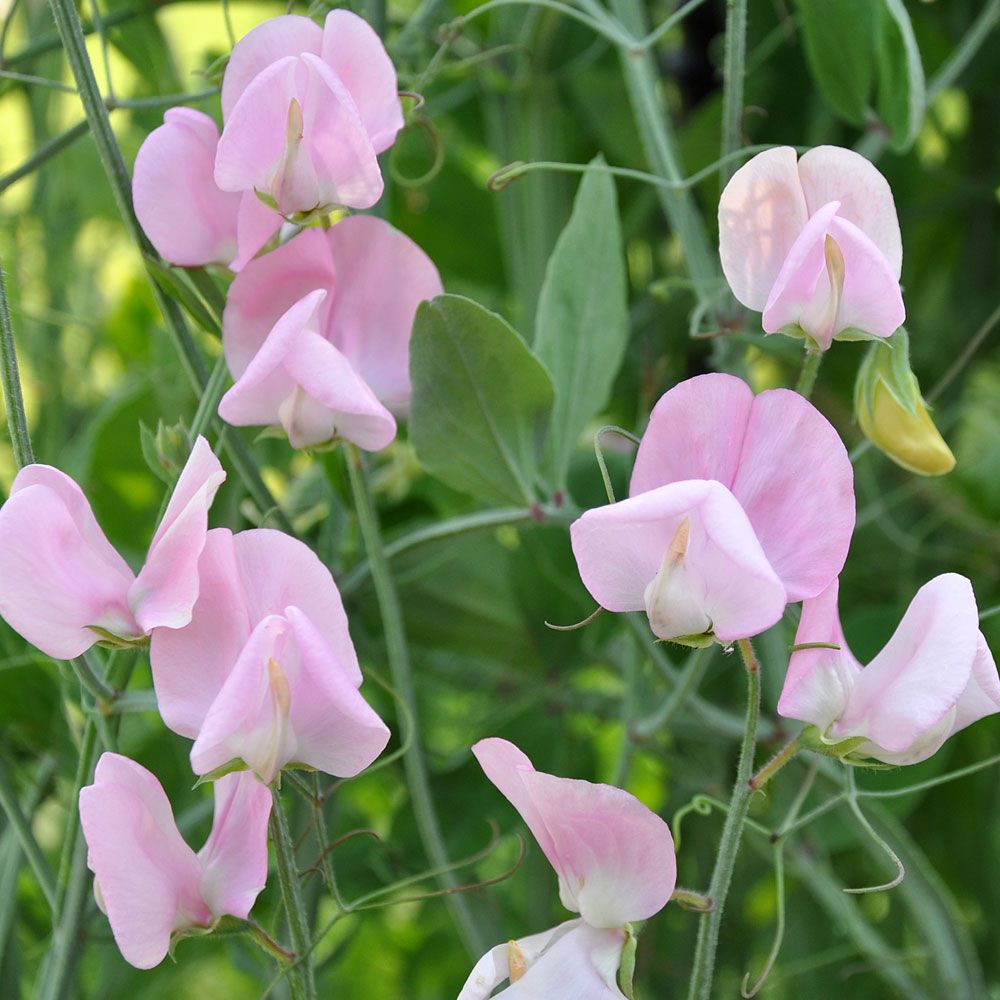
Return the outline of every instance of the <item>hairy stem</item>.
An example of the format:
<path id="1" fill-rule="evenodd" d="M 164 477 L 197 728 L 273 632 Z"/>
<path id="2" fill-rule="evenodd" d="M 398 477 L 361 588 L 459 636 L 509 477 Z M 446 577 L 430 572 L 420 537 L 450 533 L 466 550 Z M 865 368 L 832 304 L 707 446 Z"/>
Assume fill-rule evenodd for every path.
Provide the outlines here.
<path id="1" fill-rule="evenodd" d="M 816 346 L 810 346 L 806 348 L 803 364 L 796 387 L 796 391 L 807 399 L 811 396 L 823 358 L 824 352 Z"/>
<path id="2" fill-rule="evenodd" d="M 722 184 L 726 184 L 736 170 L 736 162 L 727 158 L 742 145 L 744 102 L 744 86 L 746 55 L 747 0 L 727 0 L 723 87 L 722 138 L 720 155 L 725 162 L 722 171 Z"/>
<path id="3" fill-rule="evenodd" d="M 691 978 L 689 982 L 688 1000 L 710 1000 L 711 996 L 720 927 L 739 849 L 744 825 L 753 793 L 749 783 L 752 772 L 761 695 L 760 665 L 749 640 L 745 639 L 738 643 L 746 667 L 747 683 L 747 704 L 745 728 L 741 745 L 736 778 L 708 893 L 714 904 L 714 909 L 701 917 Z"/>

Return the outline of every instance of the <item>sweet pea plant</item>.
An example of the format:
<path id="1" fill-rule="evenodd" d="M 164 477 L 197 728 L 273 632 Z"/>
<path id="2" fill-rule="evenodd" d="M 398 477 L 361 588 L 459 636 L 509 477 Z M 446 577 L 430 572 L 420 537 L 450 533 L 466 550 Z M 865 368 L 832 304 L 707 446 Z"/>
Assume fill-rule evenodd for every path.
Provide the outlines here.
<path id="1" fill-rule="evenodd" d="M 961 427 L 957 462 L 913 370 L 936 336 L 898 218 L 909 206 L 876 165 L 946 141 L 956 82 L 991 38 L 1000 3 L 984 4 L 929 81 L 916 28 L 901 0 L 798 0 L 759 38 L 746 0 L 659 6 L 632 0 L 499 0 L 449 11 L 440 3 L 221 12 L 232 42 L 198 66 L 208 90 L 123 99 L 112 84 L 122 56 L 156 79 L 166 40 L 150 11 L 48 0 L 58 37 L 27 40 L 0 80 L 81 104 L 85 118 L 0 181 L 3 192 L 89 133 L 130 259 L 147 272 L 121 328 L 151 345 L 142 406 L 109 408 L 105 432 L 135 461 L 80 458 L 97 447 L 67 411 L 55 427 L 37 417 L 39 396 L 62 390 L 25 346 L 0 273 L 0 357 L 12 462 L 0 518 L 0 587 L 7 721 L 0 733 L 0 991 L 6 996 L 249 996 L 575 1000 L 740 996 L 991 996 L 975 944 L 994 890 L 977 881 L 958 903 L 931 863 L 991 855 L 1000 678 L 976 598 L 996 589 L 997 518 L 969 519 L 947 483 L 989 445 L 975 419 Z M 686 177 L 675 127 L 699 104 L 682 85 L 683 113 L 658 74 L 704 30 L 724 46 L 706 122 L 722 134 L 721 155 Z M 780 97 L 762 126 L 747 92 L 791 34 L 800 42 L 798 82 L 828 109 L 821 129 L 782 120 Z M 591 122 L 576 159 L 545 158 L 563 87 Z M 925 843 L 887 805 L 926 797 L 939 840 Z M 964 372 L 1000 317 L 995 312 L 941 377 L 934 397 Z M 4 244 L 15 307 L 32 299 L 16 255 L 24 234 Z M 134 111 L 138 148 L 126 159 L 112 117 Z M 508 276 L 502 295 L 486 280 L 500 231 Z M 920 522 L 894 520 L 915 494 L 932 510 Z M 462 241 L 434 238 L 443 217 L 462 221 Z M 121 519 L 130 490 L 143 495 L 139 518 Z M 843 383 L 853 381 L 854 425 L 844 405 Z M 957 744 L 970 762 L 945 768 Z M 33 34 L 41 14 L 21 5 Z"/>

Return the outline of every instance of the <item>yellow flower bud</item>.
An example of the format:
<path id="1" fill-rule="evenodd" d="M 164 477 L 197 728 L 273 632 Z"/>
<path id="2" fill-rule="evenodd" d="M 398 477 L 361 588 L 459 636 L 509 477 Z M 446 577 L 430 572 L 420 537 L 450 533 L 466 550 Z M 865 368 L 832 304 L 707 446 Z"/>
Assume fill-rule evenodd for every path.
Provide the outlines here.
<path id="1" fill-rule="evenodd" d="M 856 417 L 866 437 L 897 464 L 919 475 L 938 476 L 949 472 L 955 467 L 955 457 L 931 419 L 920 392 L 919 384 L 909 365 L 908 341 L 905 329 L 900 328 L 888 341 L 873 344 L 859 370 L 855 390 Z"/>

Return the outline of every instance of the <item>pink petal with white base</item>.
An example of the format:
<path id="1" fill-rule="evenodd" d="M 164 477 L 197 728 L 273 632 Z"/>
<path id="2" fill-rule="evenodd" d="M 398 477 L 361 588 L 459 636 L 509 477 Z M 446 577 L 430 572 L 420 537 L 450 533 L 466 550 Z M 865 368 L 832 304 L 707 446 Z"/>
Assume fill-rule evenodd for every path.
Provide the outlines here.
<path id="1" fill-rule="evenodd" d="M 129 593 L 130 604 L 143 631 L 148 632 L 157 627 L 180 628 L 190 621 L 192 609 L 199 593 L 198 565 L 208 531 L 208 512 L 217 491 L 227 475 L 204 437 L 199 436 L 180 475 L 160 525 L 153 538 L 145 563 Z"/>
<path id="2" fill-rule="evenodd" d="M 614 504 L 586 511 L 570 528 L 573 549 L 583 582 L 597 603 L 611 611 L 647 610 L 654 631 L 660 638 L 672 639 L 712 632 L 723 644 L 760 633 L 779 620 L 786 604 L 786 590 L 770 565 L 740 504 L 724 486 L 714 481 L 695 480 L 670 484 Z"/>
<path id="3" fill-rule="evenodd" d="M 522 815 L 559 877 L 560 897 L 565 907 L 577 912 L 593 928 L 620 928 L 627 922 L 647 919 L 667 904 L 673 892 L 677 872 L 670 828 L 657 816 L 627 792 L 613 787 L 536 772 L 529 759 L 510 742 L 494 738 L 478 742 L 472 749 L 487 776 Z"/>
<path id="4" fill-rule="evenodd" d="M 240 198 L 237 220 L 237 245 L 238 251 L 230 266 L 234 272 L 239 272 L 255 257 L 280 229 L 283 223 L 281 215 L 263 203 L 254 191 L 243 192 Z"/>
<path id="5" fill-rule="evenodd" d="M 898 280 L 901 272 L 902 248 L 900 230 L 892 192 L 886 179 L 869 160 L 852 150 L 824 144 L 809 150 L 798 160 L 798 171 L 809 215 L 833 200 L 841 203 L 837 215 L 863 231 L 873 242 L 887 262 L 894 278 Z"/>
<path id="6" fill-rule="evenodd" d="M 758 154 L 736 172 L 722 193 L 719 207 L 720 253 L 723 270 L 736 298 L 747 307 L 757 311 L 763 310 L 784 261 L 809 216 L 796 164 L 796 152 L 790 147 L 780 147 Z"/>
<path id="7" fill-rule="evenodd" d="M 0 613 L 12 628 L 45 653 L 59 659 L 72 659 L 94 644 L 99 636 L 88 627 L 94 625 L 124 638 L 137 638 L 143 633 L 128 607 L 128 593 L 135 575 L 104 536 L 82 491 L 72 479 L 50 466 L 30 465 L 19 472 L 12 485 L 10 497 L 0 510 Z"/>
<path id="8" fill-rule="evenodd" d="M 133 200 L 137 218 L 153 245 L 164 258 L 179 266 L 199 266 L 212 263 L 228 264 L 236 254 L 237 216 L 240 205 L 240 195 L 221 190 L 214 180 L 214 164 L 219 137 L 218 127 L 209 116 L 190 108 L 179 107 L 168 110 L 164 116 L 164 123 L 146 138 L 136 157 L 133 180 Z"/>
<path id="9" fill-rule="evenodd" d="M 267 20 L 250 31 L 235 44 L 227 64 L 222 85 L 221 100 L 224 118 L 228 119 L 242 94 L 253 80 L 263 71 L 280 59 L 298 56 L 307 52 L 318 55 L 322 52 L 323 30 L 308 17 L 296 15 L 283 15 Z"/>
<path id="10" fill-rule="evenodd" d="M 514 941 L 519 961 L 523 959 L 524 970 L 514 982 L 495 996 L 511 1000 L 601 1000 L 624 1000 L 616 982 L 625 940 L 624 932 L 617 929 L 596 929 L 581 921 L 569 921 L 549 931 Z M 492 990 L 510 977 L 511 942 L 494 948 L 479 960 L 457 1000 L 485 1000 L 492 995 Z"/>
<path id="11" fill-rule="evenodd" d="M 169 803 L 156 777 L 136 763 L 118 755 L 105 753 L 98 763 L 93 784 L 81 789 L 79 803 L 81 823 L 88 846 L 88 866 L 94 873 L 102 908 L 107 914 L 117 944 L 127 962 L 138 968 L 150 969 L 165 958 L 173 931 L 192 925 L 209 925 L 214 918 L 200 894 L 201 868 L 196 857 L 177 831 Z"/>
<path id="12" fill-rule="evenodd" d="M 391 146 L 404 123 L 395 68 L 376 32 L 364 19 L 346 10 L 333 10 L 327 16 L 323 31 L 322 58 L 343 82 L 350 93 L 376 153 L 380 153 Z"/>

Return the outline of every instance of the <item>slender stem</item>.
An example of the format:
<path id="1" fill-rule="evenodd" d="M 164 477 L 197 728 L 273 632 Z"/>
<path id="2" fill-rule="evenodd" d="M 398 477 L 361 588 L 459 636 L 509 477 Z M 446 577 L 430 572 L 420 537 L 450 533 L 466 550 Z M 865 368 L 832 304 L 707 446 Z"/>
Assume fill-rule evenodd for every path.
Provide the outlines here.
<path id="1" fill-rule="evenodd" d="M 58 154 L 88 133 L 90 124 L 84 119 L 39 146 L 31 156 L 20 165 L 9 172 L 0 179 L 0 194 L 15 183 L 34 172 L 50 159 Z"/>
<path id="2" fill-rule="evenodd" d="M 54 913 L 57 900 L 56 884 L 51 867 L 41 850 L 19 803 L 14 786 L 7 772 L 6 765 L 0 760 L 0 804 L 6 816 L 10 828 L 14 833 L 50 908 Z"/>
<path id="3" fill-rule="evenodd" d="M 101 711 L 102 703 L 114 701 L 119 693 L 105 680 L 101 677 L 91 662 L 86 652 L 85 654 L 71 661 L 73 669 L 82 687 L 91 694 L 98 703 L 97 710 Z"/>
<path id="4" fill-rule="evenodd" d="M 430 862 L 436 869 L 447 869 L 450 863 L 434 804 L 417 722 L 416 700 L 401 610 L 394 582 L 389 569 L 363 457 L 356 447 L 350 446 L 347 452 L 347 466 L 361 533 L 366 547 L 381 615 L 392 679 L 398 696 L 405 705 L 413 727 L 413 738 L 404 760 L 405 772 L 420 835 Z M 465 898 L 459 893 L 450 893 L 446 898 L 454 921 L 470 954 L 477 958 L 488 946 Z M 443 871 L 439 880 L 444 889 L 455 889 L 460 884 L 452 871 Z"/>
<path id="5" fill-rule="evenodd" d="M 751 777 L 749 783 L 751 788 L 756 791 L 762 789 L 766 783 L 797 754 L 801 747 L 801 734 L 797 734 L 764 765 L 758 772 Z"/>
<path id="6" fill-rule="evenodd" d="M 677 683 L 663 703 L 657 710 L 635 724 L 636 735 L 640 738 L 645 738 L 665 728 L 687 701 L 690 696 L 697 692 L 700 683 L 710 660 L 710 646 L 692 651 Z"/>
<path id="7" fill-rule="evenodd" d="M 998 305 L 970 339 L 963 350 L 945 373 L 928 393 L 926 398 L 928 402 L 934 402 L 954 380 L 971 360 L 987 338 L 1000 321 L 1000 305 Z"/>
<path id="8" fill-rule="evenodd" d="M 677 144 L 660 90 L 656 64 L 650 50 L 622 45 L 620 52 L 630 102 L 648 162 L 654 173 L 673 183 L 683 181 L 683 175 L 677 151 Z M 662 207 L 675 234 L 683 247 L 688 273 L 694 283 L 700 301 L 707 301 L 718 284 L 718 269 L 715 256 L 710 247 L 704 222 L 689 191 L 661 189 L 659 194 Z M 642 0 L 611 0 L 611 9 L 627 31 L 637 38 L 645 34 L 645 12 Z"/>
<path id="9" fill-rule="evenodd" d="M 601 17 L 586 13 L 560 0 L 488 0 L 457 19 L 457 24 L 462 25 L 494 9 L 510 6 L 534 6 L 556 11 L 583 24 L 615 45 L 630 47 L 636 42 L 631 36 L 624 32 L 614 19 L 607 16 L 606 12 L 600 12 Z"/>
<path id="10" fill-rule="evenodd" d="M 293 842 L 280 796 L 277 792 L 272 792 L 273 806 L 270 820 L 271 834 L 275 849 L 276 864 L 282 899 L 286 914 L 292 945 L 296 953 L 297 963 L 288 969 L 288 978 L 294 1000 L 315 1000 L 316 996 L 313 967 L 310 929 L 307 920 L 301 892 Z"/>
<path id="11" fill-rule="evenodd" d="M 823 359 L 824 353 L 821 349 L 815 346 L 810 346 L 806 348 L 803 364 L 796 387 L 796 392 L 808 399 L 811 395 L 816 382 L 819 369 Z"/>
<path id="12" fill-rule="evenodd" d="M 749 781 L 752 772 L 761 696 L 760 666 L 749 639 L 742 639 L 738 644 L 746 666 L 747 684 L 747 704 L 745 730 L 741 745 L 736 778 L 708 893 L 714 904 L 714 909 L 701 917 L 688 996 L 689 1000 L 710 1000 L 720 927 L 752 794 Z"/>
<path id="13" fill-rule="evenodd" d="M 744 102 L 744 86 L 746 54 L 747 0 L 727 0 L 723 79 L 723 97 L 721 157 L 726 158 L 742 145 Z M 736 163 L 727 161 L 722 170 L 722 183 L 726 184 L 735 171 Z"/>
<path id="14" fill-rule="evenodd" d="M 702 5 L 707 0 L 689 0 L 658 26 L 637 42 L 636 47 L 642 49 L 647 49 L 652 47 L 690 13 Z"/>
<path id="15" fill-rule="evenodd" d="M 928 82 L 926 94 L 926 102 L 928 107 L 941 92 L 948 88 L 956 81 L 972 60 L 990 35 L 1000 16 L 1000 0 L 988 0 L 973 24 L 945 62 Z"/>
<path id="16" fill-rule="evenodd" d="M 21 468 L 34 462 L 34 458 L 23 400 L 18 363 L 2 262 L 0 262 L 0 364 L 7 423 L 16 465 Z"/>

